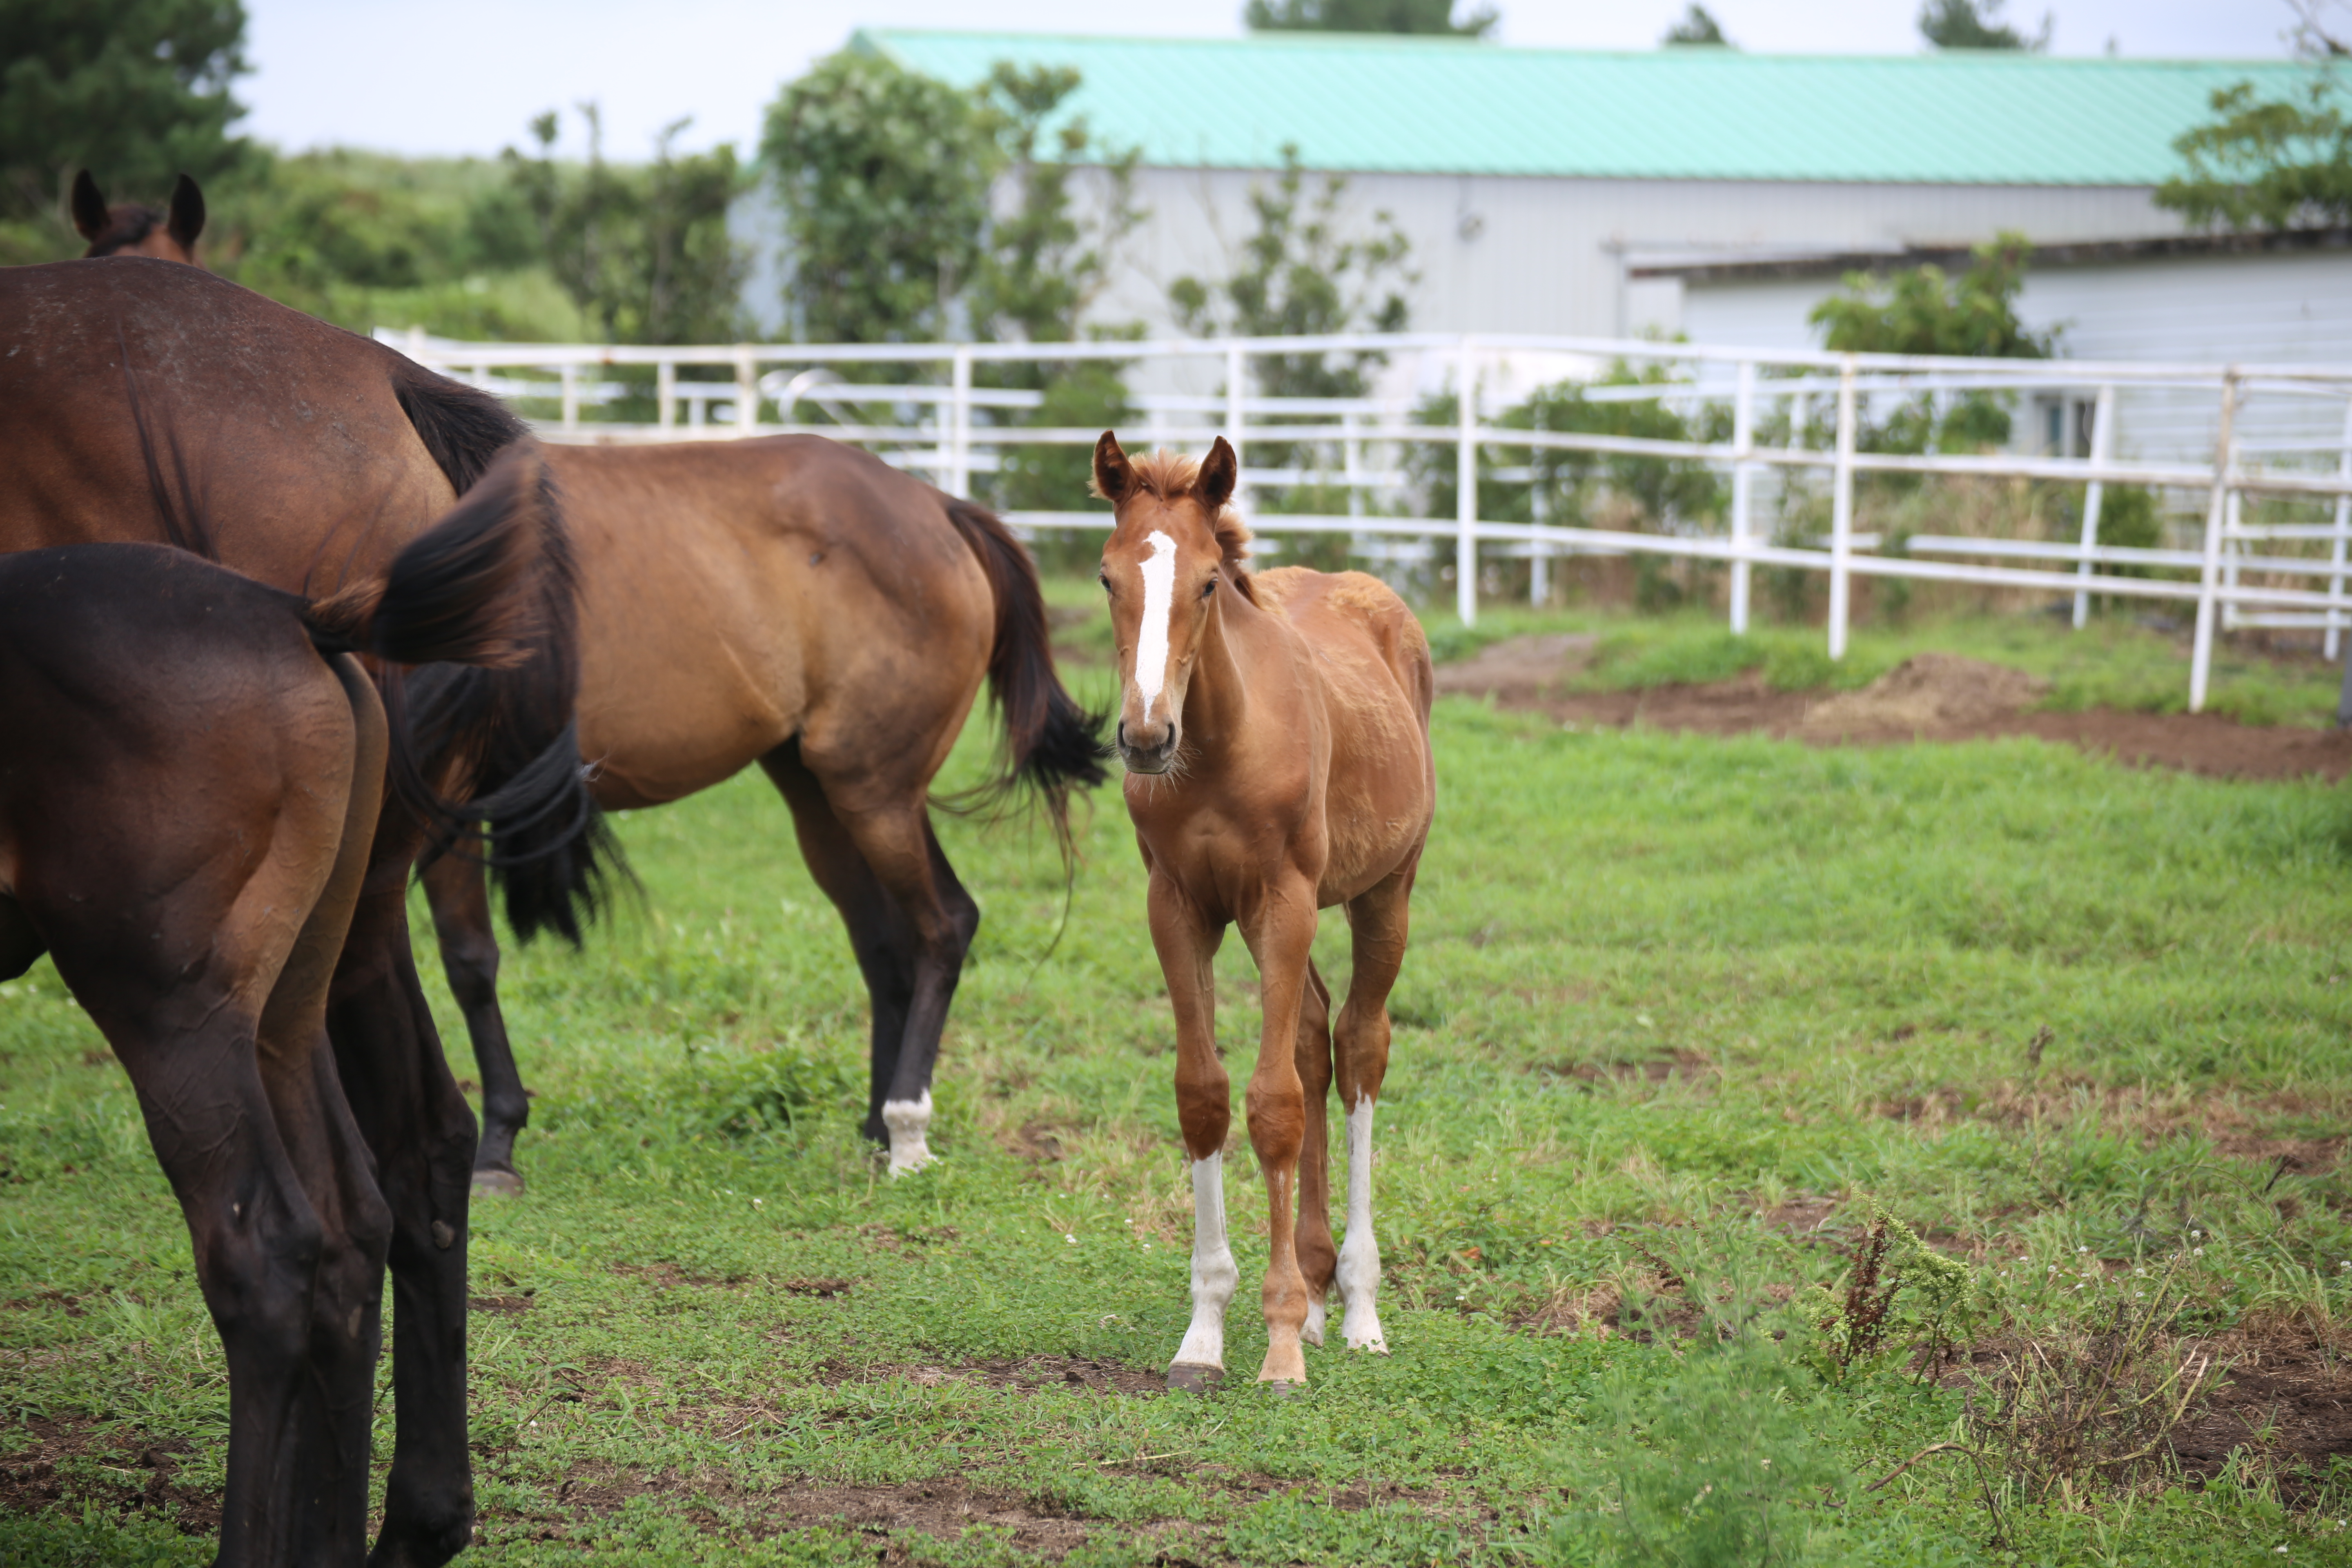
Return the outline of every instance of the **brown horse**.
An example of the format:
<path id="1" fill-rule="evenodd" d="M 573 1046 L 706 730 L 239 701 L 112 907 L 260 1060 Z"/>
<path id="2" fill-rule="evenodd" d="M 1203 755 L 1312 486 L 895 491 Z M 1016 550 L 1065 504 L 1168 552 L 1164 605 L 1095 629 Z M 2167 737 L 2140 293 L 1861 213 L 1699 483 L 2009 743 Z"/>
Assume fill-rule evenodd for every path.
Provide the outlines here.
<path id="1" fill-rule="evenodd" d="M 1385 1005 L 1405 952 L 1410 893 L 1433 816 L 1435 784 L 1427 732 L 1433 682 L 1427 642 L 1413 614 L 1377 578 L 1296 568 L 1245 574 L 1247 531 L 1231 509 L 1237 458 L 1222 437 L 1200 464 L 1164 454 L 1132 463 L 1108 431 L 1095 451 L 1095 490 L 1118 508 L 1101 571 L 1116 632 L 1123 687 L 1117 745 L 1129 773 L 1124 791 L 1149 875 L 1149 919 L 1178 1026 L 1176 1089 L 1195 1198 L 1192 1323 L 1169 1371 L 1171 1386 L 1200 1388 L 1223 1376 L 1223 1314 L 1238 1279 L 1225 1229 L 1221 1157 L 1230 1121 L 1229 1081 L 1215 1051 L 1213 956 L 1229 924 L 1237 923 L 1261 973 L 1264 1026 L 1246 1100 L 1248 1135 L 1267 1183 L 1272 1243 L 1263 1297 L 1270 1343 L 1258 1379 L 1289 1388 L 1307 1381 L 1302 1342 L 1321 1343 L 1327 1295 L 1337 1273 L 1349 1347 L 1386 1351 L 1376 1307 L 1379 1259 L 1371 1216 L 1371 1131 L 1391 1036 Z M 1310 953 L 1320 908 L 1345 905 L 1352 933 L 1352 975 L 1336 1026 Z M 1344 1250 L 1334 1254 L 1328 1212 L 1326 1097 L 1335 1077 L 1348 1131 L 1349 1213 Z"/>
<path id="2" fill-rule="evenodd" d="M 1039 584 L 1026 552 L 992 514 L 901 473 L 866 452 L 815 437 L 639 447 L 550 447 L 576 544 L 582 595 L 581 741 L 606 808 L 636 808 L 680 799 L 759 763 L 788 803 L 809 869 L 845 919 L 872 1005 L 868 1137 L 887 1142 L 894 1173 L 927 1163 L 931 1079 L 946 1015 L 979 915 L 929 827 L 926 798 L 986 678 L 1006 721 L 1002 786 L 1034 785 L 1064 836 L 1069 787 L 1102 782 L 1100 723 L 1073 702 L 1055 674 Z M 478 865 L 454 856 L 427 868 L 425 879 L 452 989 L 465 1012 L 485 1088 L 477 1184 L 491 1190 L 520 1190 L 510 1152 L 529 1107 L 496 998 L 498 952 Z"/>
<path id="3" fill-rule="evenodd" d="M 84 258 L 136 255 L 196 265 L 195 246 L 207 216 L 205 201 L 197 183 L 184 173 L 177 176 L 164 213 L 135 203 L 109 205 L 89 170 L 79 172 L 71 190 L 70 206 L 77 231 L 89 243 Z"/>
<path id="4" fill-rule="evenodd" d="M 140 257 L 0 269 L 0 438 L 10 482 L 0 488 L 0 552 L 101 541 L 184 542 L 244 574 L 311 599 L 383 576 L 397 552 L 446 510 L 522 427 L 495 400 L 423 372 L 401 356 L 191 268 Z M 413 963 L 405 914 L 405 875 L 427 839 L 425 814 L 384 811 L 326 1004 L 338 1073 L 393 1216 L 395 1445 L 375 1559 L 383 1565 L 442 1563 L 470 1539 L 473 1513 L 465 1400 L 466 1239 L 475 1122 L 446 1064 Z M 516 928 L 576 933 L 598 872 L 599 822 L 579 773 L 572 586 L 560 514 L 544 505 L 534 512 L 543 540 L 526 587 L 531 611 L 515 660 L 498 670 L 433 665 L 384 685 L 389 706 L 404 704 L 415 721 L 419 775 L 394 774 L 410 801 L 429 792 L 482 797 Z"/>
<path id="5" fill-rule="evenodd" d="M 400 552 L 385 583 L 358 582 L 316 605 L 160 544 L 86 543 L 0 556 L 0 980 L 16 977 L 46 951 L 121 1059 L 192 1235 L 197 1277 L 226 1353 L 231 1426 L 219 1557 L 222 1565 L 359 1563 L 364 1552 L 372 1410 L 385 1259 L 395 1223 L 326 1039 L 329 988 L 367 868 L 388 755 L 406 751 L 354 653 L 402 663 L 512 658 L 527 603 L 539 491 L 521 457 L 506 458 L 443 523 Z"/>

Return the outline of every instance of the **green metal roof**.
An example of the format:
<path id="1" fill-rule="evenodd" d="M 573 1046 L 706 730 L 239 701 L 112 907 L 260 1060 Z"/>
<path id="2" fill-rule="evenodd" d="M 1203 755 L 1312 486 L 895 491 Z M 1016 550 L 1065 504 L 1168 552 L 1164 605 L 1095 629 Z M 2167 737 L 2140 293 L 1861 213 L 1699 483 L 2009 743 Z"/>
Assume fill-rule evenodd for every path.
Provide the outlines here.
<path id="1" fill-rule="evenodd" d="M 1139 148 L 1146 164 L 1261 169 L 1278 166 L 1283 144 L 1295 142 L 1307 167 L 1340 171 L 1587 177 L 2076 185 L 2147 185 L 2178 172 L 2173 138 L 2209 119 L 2212 91 L 2251 79 L 2266 97 L 2290 93 L 2309 80 L 2314 68 L 2285 61 L 2149 61 L 1994 52 L 1890 57 L 1787 57 L 1696 47 L 1627 54 L 1507 48 L 1467 41 L 1322 34 L 1194 41 L 871 28 L 852 44 L 959 86 L 979 82 L 998 60 L 1076 67 L 1083 79 L 1068 110 L 1087 116 L 1102 146 Z"/>

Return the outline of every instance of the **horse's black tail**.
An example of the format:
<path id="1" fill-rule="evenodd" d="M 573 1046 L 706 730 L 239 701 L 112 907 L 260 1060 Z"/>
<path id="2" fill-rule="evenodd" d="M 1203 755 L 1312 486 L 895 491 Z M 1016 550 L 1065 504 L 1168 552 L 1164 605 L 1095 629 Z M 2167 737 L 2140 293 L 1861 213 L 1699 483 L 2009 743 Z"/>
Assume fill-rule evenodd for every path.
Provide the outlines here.
<path id="1" fill-rule="evenodd" d="M 1045 604 L 1034 563 L 1021 543 L 993 513 L 973 502 L 942 496 L 947 514 L 988 575 L 998 616 L 988 670 L 992 698 L 1004 727 L 1001 776 L 982 791 L 1002 797 L 1018 786 L 1029 786 L 1045 805 L 1057 840 L 1066 855 L 1071 845 L 1067 799 L 1073 786 L 1092 788 L 1107 780 L 1102 730 L 1108 717 L 1084 710 L 1063 686 L 1054 665 Z"/>
<path id="2" fill-rule="evenodd" d="M 435 527 L 403 549 L 383 584 L 338 595 L 310 610 L 314 638 L 418 668 L 384 684 L 394 736 L 393 785 L 403 800 L 426 820 L 441 851 L 487 820 L 489 865 L 504 887 L 509 922 L 522 939 L 551 929 L 575 943 L 604 898 L 607 870 L 626 868 L 588 789 L 572 715 L 578 683 L 572 582 L 566 533 L 542 454 L 527 442 L 509 448 Z M 440 791 L 459 788 L 470 798 L 452 803 Z"/>

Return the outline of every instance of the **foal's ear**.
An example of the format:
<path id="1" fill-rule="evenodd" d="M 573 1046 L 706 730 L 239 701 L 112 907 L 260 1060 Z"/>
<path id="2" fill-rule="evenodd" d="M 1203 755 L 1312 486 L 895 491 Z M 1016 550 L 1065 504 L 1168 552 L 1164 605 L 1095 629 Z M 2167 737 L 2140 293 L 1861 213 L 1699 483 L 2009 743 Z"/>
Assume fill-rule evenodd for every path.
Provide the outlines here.
<path id="1" fill-rule="evenodd" d="M 1234 450 L 1222 436 L 1217 437 L 1210 452 L 1200 465 L 1193 489 L 1195 496 L 1213 517 L 1230 502 L 1237 485 L 1238 465 Z"/>
<path id="2" fill-rule="evenodd" d="M 83 169 L 77 175 L 72 186 L 70 197 L 70 211 L 77 231 L 87 240 L 95 242 L 109 226 L 109 210 L 103 195 L 88 169 Z"/>
<path id="3" fill-rule="evenodd" d="M 167 233 L 193 260 L 195 243 L 205 226 L 206 214 L 205 199 L 196 182 L 182 172 L 177 178 L 169 201 Z"/>
<path id="4" fill-rule="evenodd" d="M 1129 459 L 1111 431 L 1106 430 L 1098 440 L 1094 456 L 1092 489 L 1096 495 L 1116 505 L 1125 499 L 1134 484 L 1134 474 Z"/>

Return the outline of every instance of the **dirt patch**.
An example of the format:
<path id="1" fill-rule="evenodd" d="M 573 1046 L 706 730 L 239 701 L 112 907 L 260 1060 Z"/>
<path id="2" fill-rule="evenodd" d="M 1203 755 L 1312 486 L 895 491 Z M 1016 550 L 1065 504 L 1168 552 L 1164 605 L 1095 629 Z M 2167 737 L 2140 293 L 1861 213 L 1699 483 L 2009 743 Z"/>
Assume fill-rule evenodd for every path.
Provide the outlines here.
<path id="1" fill-rule="evenodd" d="M 490 1527 L 519 1521 L 531 1539 L 561 1541 L 582 1515 L 615 1513 L 632 1499 L 656 1494 L 687 1502 L 687 1516 L 708 1531 L 739 1531 L 757 1540 L 818 1525 L 845 1526 L 883 1539 L 916 1535 L 952 1540 L 978 1527 L 1002 1531 L 1017 1552 L 1057 1560 L 1086 1546 L 1095 1530 L 1113 1529 L 1122 1540 L 1194 1534 L 1198 1528 L 1175 1521 L 1111 1526 L 1074 1517 L 1045 1501 L 945 1479 L 893 1485 L 803 1484 L 761 1489 L 744 1488 L 724 1476 L 633 1472 L 593 1461 L 578 1465 L 552 1496 L 553 1507 L 484 1520 Z M 900 1541 L 893 1540 L 877 1550 L 877 1563 L 898 1565 L 916 1560 Z"/>
<path id="2" fill-rule="evenodd" d="M 902 1380 L 929 1387 L 971 1384 L 1026 1393 L 1054 1387 L 1132 1396 L 1156 1396 L 1166 1393 L 1165 1373 L 1105 1359 L 1034 1356 L 1017 1359 L 986 1359 L 955 1365 L 828 1363 L 819 1369 L 821 1380 L 830 1386 Z"/>
<path id="3" fill-rule="evenodd" d="M 518 1295 L 470 1296 L 468 1302 L 469 1311 L 475 1313 L 505 1314 L 518 1314 L 530 1310 L 533 1304 L 529 1294 Z"/>
<path id="4" fill-rule="evenodd" d="M 1586 667 L 1598 642 L 1591 634 L 1518 637 L 1486 646 L 1471 658 L 1437 667 L 1434 684 L 1438 693 L 1538 700 L 1554 693 L 1566 679 Z"/>
<path id="5" fill-rule="evenodd" d="M 1961 730 L 2001 721 L 2036 705 L 2048 692 L 2048 682 L 2007 667 L 1945 653 L 1928 652 L 1912 658 L 1860 690 L 1838 694 L 1819 701 L 1806 712 L 1800 730 L 1808 740 L 1902 740 L 1916 734 Z"/>
<path id="6" fill-rule="evenodd" d="M 1663 1083 L 1674 1079 L 1695 1079 L 1713 1068 L 1713 1062 L 1705 1054 L 1682 1047 L 1664 1056 L 1632 1061 L 1555 1063 L 1541 1069 L 1590 1084 L 1606 1079 Z"/>
<path id="7" fill-rule="evenodd" d="M 2215 1351 L 2233 1363 L 2224 1381 L 2172 1434 L 2172 1447 L 2186 1474 L 2203 1479 L 2218 1475 L 2232 1452 L 2242 1448 L 2276 1469 L 2283 1500 L 2294 1508 L 2313 1503 L 2337 1457 L 2352 1459 L 2352 1362 L 2302 1324 L 2262 1326 L 2216 1342 Z"/>
<path id="8" fill-rule="evenodd" d="M 1792 1195 L 1762 1214 L 1763 1223 L 1769 1227 L 1794 1237 L 1808 1237 L 1822 1231 L 1836 1215 L 1840 1206 L 1839 1200 L 1825 1196 L 1811 1195 Z"/>
<path id="9" fill-rule="evenodd" d="M 76 1512 L 91 1504 L 117 1517 L 163 1513 L 181 1532 L 196 1536 L 216 1532 L 220 1523 L 219 1495 L 179 1483 L 175 1478 L 191 1446 L 181 1440 L 149 1438 L 130 1428 L 70 1418 L 29 1417 L 16 1430 L 0 1430 L 0 1512 L 26 1515 L 59 1506 Z"/>
<path id="10" fill-rule="evenodd" d="M 2212 714 L 2158 714 L 2101 710 L 2064 712 L 2033 710 L 2030 677 L 2005 668 L 1942 655 L 1921 655 L 1862 692 L 1836 695 L 1774 690 L 1758 672 L 1716 683 L 1660 686 L 1635 691 L 1568 692 L 1561 686 L 1591 652 L 1536 647 L 1575 639 L 1521 638 L 1490 646 L 1477 658 L 1438 668 L 1438 691 L 1493 698 L 1503 708 L 1542 712 L 1567 726 L 1621 728 L 1639 725 L 1673 731 L 1724 735 L 1759 733 L 1816 744 L 1873 744 L 2028 737 L 2065 744 L 2130 765 L 2165 767 L 2217 777 L 2264 780 L 2319 778 L 2333 782 L 2352 773 L 2352 733 L 2287 726 L 2252 726 Z M 1973 680 L 1969 672 L 1999 671 Z"/>

